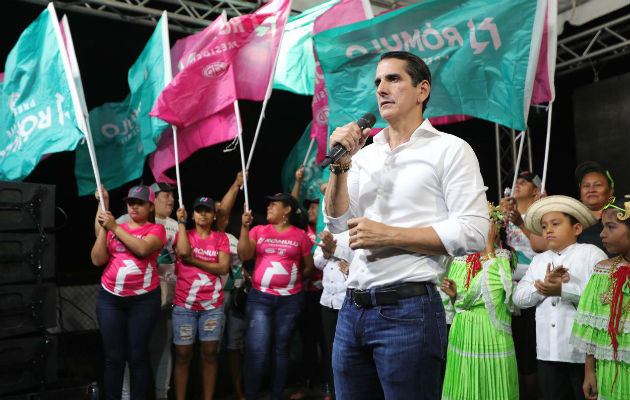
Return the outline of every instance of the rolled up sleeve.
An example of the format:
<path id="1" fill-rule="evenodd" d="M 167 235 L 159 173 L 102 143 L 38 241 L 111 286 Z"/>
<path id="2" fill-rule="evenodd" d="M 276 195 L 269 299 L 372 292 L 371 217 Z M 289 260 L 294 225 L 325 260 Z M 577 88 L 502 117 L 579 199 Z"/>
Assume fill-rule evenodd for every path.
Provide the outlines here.
<path id="1" fill-rule="evenodd" d="M 442 183 L 444 198 L 448 212 L 448 218 L 432 225 L 448 254 L 454 257 L 479 252 L 485 248 L 489 227 L 489 216 L 485 192 L 488 189 L 484 186 L 477 159 L 473 151 L 466 142 L 458 140 L 458 146 L 453 146 L 447 155 L 442 176 Z"/>
<path id="2" fill-rule="evenodd" d="M 340 217 L 332 217 L 328 215 L 325 205 L 322 207 L 322 211 L 325 223 L 331 233 L 337 234 L 348 230 L 348 220 L 357 217 L 359 184 L 358 177 L 358 171 L 356 165 L 353 165 L 348 173 L 347 183 L 349 200 L 349 207 Z"/>

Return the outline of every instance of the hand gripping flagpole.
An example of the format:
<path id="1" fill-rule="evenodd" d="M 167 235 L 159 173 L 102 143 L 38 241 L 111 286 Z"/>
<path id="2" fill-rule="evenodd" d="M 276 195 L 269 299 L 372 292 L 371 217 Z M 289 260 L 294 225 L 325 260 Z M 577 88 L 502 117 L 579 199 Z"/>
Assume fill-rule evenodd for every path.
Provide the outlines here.
<path id="1" fill-rule="evenodd" d="M 98 166 L 88 119 L 88 115 L 82 86 L 79 93 L 77 82 L 81 81 L 72 40 L 67 21 L 64 26 L 64 31 L 70 51 L 66 49 L 65 43 L 63 39 L 56 12 L 53 3 L 49 3 L 47 7 L 51 18 L 53 27 L 61 53 L 61 57 L 68 83 L 76 119 L 80 129 L 84 135 L 95 177 L 96 186 L 99 196 L 99 202 L 102 210 L 106 211 Z"/>
<path id="2" fill-rule="evenodd" d="M 265 116 L 265 112 L 267 104 L 272 92 L 273 85 L 275 74 L 279 53 L 280 47 L 281 47 L 286 29 L 286 21 L 281 34 L 281 38 L 275 56 L 273 67 L 271 73 L 270 78 L 265 96 L 254 137 L 246 165 L 246 169 L 249 169 L 259 134 L 261 128 L 262 122 Z M 289 5 L 289 11 L 291 8 L 291 1 Z"/>
<path id="3" fill-rule="evenodd" d="M 247 211 L 250 211 L 248 196 L 248 192 L 247 179 L 244 150 L 242 136 L 242 126 L 239 107 L 238 100 L 234 100 L 234 107 L 237 123 L 239 147 L 241 159 L 241 163 L 243 175 L 243 184 L 245 200 L 245 206 Z"/>

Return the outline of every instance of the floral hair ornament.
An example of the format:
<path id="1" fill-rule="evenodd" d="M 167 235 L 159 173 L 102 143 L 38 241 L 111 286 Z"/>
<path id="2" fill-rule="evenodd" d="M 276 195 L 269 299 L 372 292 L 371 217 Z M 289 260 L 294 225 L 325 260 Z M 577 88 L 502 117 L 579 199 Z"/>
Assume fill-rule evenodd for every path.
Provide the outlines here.
<path id="1" fill-rule="evenodd" d="M 600 218 L 604 211 L 610 208 L 614 208 L 621 211 L 617 212 L 616 216 L 619 220 L 624 221 L 630 219 L 630 201 L 624 202 L 624 208 L 619 207 L 614 205 L 616 198 L 612 195 L 609 199 L 608 204 L 604 207 L 602 209 L 600 213 Z"/>
<path id="2" fill-rule="evenodd" d="M 487 202 L 488 206 L 488 210 L 490 219 L 496 220 L 499 221 L 503 221 L 504 218 L 499 206 L 494 206 L 493 202 Z"/>

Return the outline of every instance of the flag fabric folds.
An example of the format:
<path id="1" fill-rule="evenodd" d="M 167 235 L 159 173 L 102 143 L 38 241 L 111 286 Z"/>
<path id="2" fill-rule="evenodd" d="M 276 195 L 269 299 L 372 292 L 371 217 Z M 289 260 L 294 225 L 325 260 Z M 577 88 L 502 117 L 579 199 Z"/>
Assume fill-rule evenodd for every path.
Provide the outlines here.
<path id="1" fill-rule="evenodd" d="M 235 62 L 234 70 L 238 99 L 257 101 L 265 100 L 267 90 L 272 74 L 283 31 L 291 10 L 291 0 L 272 0 L 253 13 L 232 18 L 229 22 L 227 29 L 219 34 L 226 36 L 227 42 L 235 35 L 244 34 L 248 35 L 239 49 Z"/>
<path id="2" fill-rule="evenodd" d="M 195 83 L 197 79 L 205 80 L 212 84 L 216 81 L 199 74 L 199 70 L 203 70 L 217 60 L 211 58 L 210 50 L 213 46 L 221 48 L 225 36 L 219 36 L 219 32 L 225 31 L 227 22 L 225 15 L 221 15 L 212 23 L 201 32 L 181 39 L 176 42 L 171 51 L 172 68 L 175 74 L 174 83 L 182 82 L 182 76 L 190 81 L 183 83 L 191 86 L 190 90 L 199 96 L 198 102 L 203 102 L 209 95 L 196 87 L 204 88 L 208 92 L 214 92 L 218 90 L 210 86 Z M 185 127 L 177 128 L 178 149 L 179 162 L 183 161 L 199 149 L 233 139 L 237 134 L 238 130 L 233 103 L 235 99 L 234 80 L 230 82 L 223 82 L 224 88 L 231 97 L 222 107 L 212 113 L 200 114 L 202 118 L 192 118 L 193 122 L 188 122 Z M 172 129 L 167 129 L 162 136 L 157 146 L 157 150 L 149 156 L 149 165 L 156 181 L 174 183 L 173 179 L 166 175 L 166 171 L 175 165 L 173 134 Z M 233 71 L 233 61 L 227 67 Z M 159 102 L 154 111 L 159 109 Z M 230 56 L 235 56 L 233 50 Z M 229 76 L 233 77 L 231 71 Z"/>
<path id="3" fill-rule="evenodd" d="M 73 150 L 83 135 L 81 128 L 84 124 L 79 118 L 78 109 L 73 99 L 71 78 L 66 51 L 61 36 L 56 14 L 53 7 L 49 5 L 21 35 L 7 58 L 0 93 L 0 180 L 18 181 L 24 179 L 34 168 L 44 154 Z"/>
<path id="4" fill-rule="evenodd" d="M 156 150 L 156 144 L 162 131 L 168 126 L 166 122 L 148 115 L 170 77 L 170 53 L 163 51 L 169 47 L 166 13 L 160 19 L 155 30 L 137 60 L 127 73 L 130 93 L 122 102 L 105 104 L 90 111 L 89 118 L 92 135 L 99 166 L 102 183 L 107 189 L 116 188 L 134 179 L 141 177 L 146 156 Z M 80 196 L 94 193 L 95 181 L 90 166 L 90 161 L 87 145 L 83 142 L 76 150 L 75 174 Z"/>
<path id="5" fill-rule="evenodd" d="M 378 113 L 376 98 L 372 89 L 375 69 L 381 54 L 388 51 L 401 50 L 412 52 L 425 60 L 432 72 L 432 90 L 425 117 L 462 114 L 495 122 L 524 131 L 528 114 L 547 6 L 547 0 L 429 0 L 418 4 L 399 9 L 369 20 L 324 31 L 314 36 L 316 53 L 324 74 L 328 92 L 330 126 L 339 126 L 354 120 L 366 112 Z M 376 127 L 385 127 L 385 123 L 379 116 Z"/>
<path id="6" fill-rule="evenodd" d="M 556 65 L 557 43 L 557 0 L 548 0 L 548 6 L 545 20 L 545 24 L 541 44 L 532 96 L 531 104 L 536 104 L 545 103 L 551 101 L 555 98 L 555 91 L 554 78 Z"/>
<path id="7" fill-rule="evenodd" d="M 372 18 L 371 6 L 367 0 L 341 0 L 316 19 L 313 30 L 313 35 L 326 30 L 340 26 L 347 25 L 362 21 L 366 19 Z M 318 61 L 316 61 L 315 84 L 315 91 L 312 103 L 312 107 L 313 121 L 311 127 L 311 137 L 317 138 L 317 162 L 321 163 L 325 157 L 327 150 L 328 126 L 328 116 L 329 112 L 328 99 L 328 95 L 322 71 Z"/>
<path id="8" fill-rule="evenodd" d="M 300 14 L 290 17 L 286 25 L 284 34 L 278 53 L 278 60 L 274 77 L 273 88 L 289 91 L 301 95 L 314 95 L 315 69 L 315 59 L 312 38 L 314 21 L 321 15 L 341 0 L 330 0 L 305 10 Z"/>
<path id="9" fill-rule="evenodd" d="M 199 149 L 230 140 L 234 139 L 238 133 L 237 119 L 233 105 L 229 105 L 215 114 L 186 128 L 178 128 L 177 132 L 179 161 L 181 162 L 190 156 Z M 163 182 L 176 183 L 173 179 L 166 175 L 166 171 L 175 165 L 173 134 L 172 129 L 167 129 L 163 134 L 155 152 L 150 155 L 148 159 L 150 168 L 154 177 L 157 182 Z"/>
<path id="10" fill-rule="evenodd" d="M 179 127 L 186 127 L 206 118 L 228 106 L 236 100 L 236 88 L 234 82 L 234 59 L 239 46 L 244 37 L 238 34 L 228 40 L 224 40 L 224 36 L 217 34 L 212 36 L 206 31 L 218 33 L 226 27 L 224 16 L 220 16 L 205 30 L 201 32 L 205 34 L 189 52 L 181 55 L 186 61 L 186 65 L 174 78 L 158 97 L 157 102 L 150 114 Z"/>

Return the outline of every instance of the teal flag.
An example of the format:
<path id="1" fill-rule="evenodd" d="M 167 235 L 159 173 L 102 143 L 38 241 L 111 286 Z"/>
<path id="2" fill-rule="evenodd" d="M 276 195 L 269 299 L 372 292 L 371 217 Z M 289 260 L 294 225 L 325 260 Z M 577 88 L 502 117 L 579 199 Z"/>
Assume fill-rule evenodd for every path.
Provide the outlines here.
<path id="1" fill-rule="evenodd" d="M 120 103 L 107 103 L 90 111 L 89 116 L 91 130 L 102 183 L 108 190 L 119 187 L 125 183 L 141 177 L 146 156 L 156 150 L 161 132 L 169 125 L 165 122 L 149 115 L 159 95 L 171 78 L 168 30 L 168 22 L 164 14 L 151 37 L 137 60 L 128 72 L 128 81 L 131 93 Z M 87 145 L 82 143 L 76 150 L 75 174 L 80 196 L 93 193 L 95 189 L 95 180 L 92 172 Z"/>
<path id="2" fill-rule="evenodd" d="M 315 69 L 315 60 L 313 48 L 312 32 L 315 19 L 341 0 L 331 0 L 310 8 L 297 15 L 290 17 L 286 25 L 278 55 L 278 59 L 274 79 L 273 88 L 284 90 L 303 95 L 314 95 Z"/>
<path id="3" fill-rule="evenodd" d="M 520 130 L 526 129 L 526 123 L 544 23 L 546 0 L 428 0 L 421 3 L 392 11 L 372 19 L 322 32 L 313 37 L 328 92 L 329 110 L 329 127 L 337 127 L 356 120 L 368 111 L 378 116 L 376 127 L 388 126 L 379 116 L 374 87 L 375 70 L 382 53 L 396 50 L 409 51 L 424 59 L 432 73 L 431 95 L 424 116 L 467 115 L 491 121 Z"/>
<path id="4" fill-rule="evenodd" d="M 0 180 L 18 181 L 24 179 L 34 168 L 44 154 L 73 150 L 83 136 L 77 120 L 69 82 L 68 64 L 55 12 L 51 5 L 24 31 L 9 54 L 5 64 L 5 75 L 0 94 Z"/>
<path id="5" fill-rule="evenodd" d="M 311 124 L 309 123 L 304 132 L 285 160 L 281 173 L 281 180 L 284 192 L 291 193 L 295 180 L 295 172 L 303 163 L 307 153 L 311 141 L 310 134 Z M 299 203 L 302 208 L 302 201 L 306 199 L 318 198 L 320 194 L 319 187 L 322 175 L 322 169 L 316 162 L 316 143 L 314 143 L 308 158 L 305 164 L 305 174 L 300 189 Z"/>

